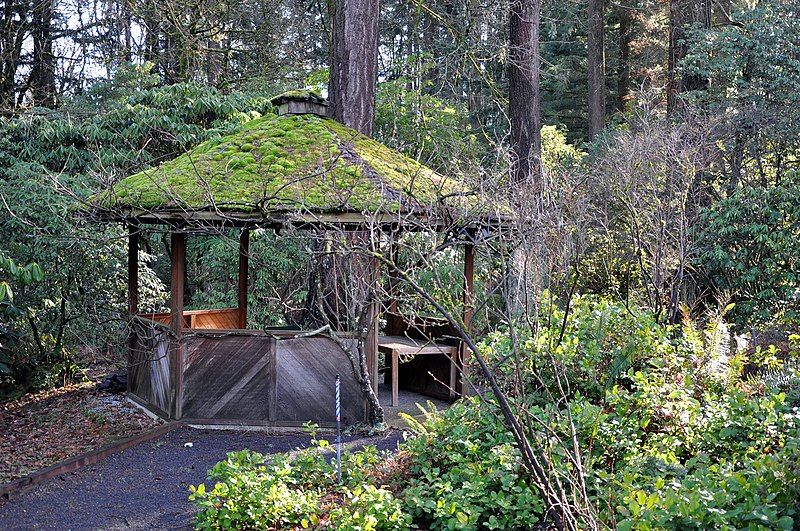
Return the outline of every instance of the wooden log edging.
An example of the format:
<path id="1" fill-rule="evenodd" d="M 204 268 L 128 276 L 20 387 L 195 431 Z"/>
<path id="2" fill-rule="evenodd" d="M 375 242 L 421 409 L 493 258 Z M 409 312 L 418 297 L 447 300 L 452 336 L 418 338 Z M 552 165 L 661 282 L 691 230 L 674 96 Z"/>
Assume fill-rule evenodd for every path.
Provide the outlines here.
<path id="1" fill-rule="evenodd" d="M 98 462 L 114 454 L 118 453 L 137 445 L 159 437 L 183 425 L 183 421 L 171 421 L 136 435 L 72 457 L 26 476 L 0 486 L 0 498 L 10 499 L 12 495 L 18 495 L 28 491 L 32 487 L 38 484 L 66 473 L 73 472 Z"/>

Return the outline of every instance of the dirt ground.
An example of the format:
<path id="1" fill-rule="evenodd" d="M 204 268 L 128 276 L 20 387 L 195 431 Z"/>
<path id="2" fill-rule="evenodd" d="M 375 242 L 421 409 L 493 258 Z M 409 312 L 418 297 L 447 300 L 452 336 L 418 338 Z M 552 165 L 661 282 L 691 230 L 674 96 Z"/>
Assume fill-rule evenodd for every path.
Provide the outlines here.
<path id="1" fill-rule="evenodd" d="M 149 417 L 127 401 L 122 394 L 112 395 L 95 390 L 95 382 L 85 382 L 45 392 L 26 395 L 18 400 L 0 405 L 0 484 L 9 482 L 73 456 L 137 434 L 157 426 L 160 422 Z"/>

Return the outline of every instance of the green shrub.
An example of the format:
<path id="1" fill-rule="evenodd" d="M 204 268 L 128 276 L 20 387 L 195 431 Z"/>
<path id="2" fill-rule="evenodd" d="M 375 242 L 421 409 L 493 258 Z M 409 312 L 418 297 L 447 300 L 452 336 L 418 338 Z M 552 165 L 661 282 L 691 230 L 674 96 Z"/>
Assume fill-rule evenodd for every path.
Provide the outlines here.
<path id="1" fill-rule="evenodd" d="M 313 530 L 318 528 L 369 531 L 409 529 L 410 518 L 403 510 L 400 503 L 389 490 L 368 483 L 364 470 L 382 459 L 374 447 L 368 447 L 358 452 L 343 454 L 342 485 L 337 485 L 335 466 L 328 462 L 323 451 L 330 449 L 328 442 L 314 440 L 315 446 L 292 454 L 276 454 L 268 457 L 248 450 L 229 453 L 226 459 L 216 464 L 210 471 L 208 477 L 214 484 L 213 489 L 207 490 L 204 484 L 190 487 L 191 494 L 189 498 L 199 509 L 195 524 L 198 529 L 281 529 L 294 527 Z"/>
<path id="2" fill-rule="evenodd" d="M 367 484 L 362 487 L 357 487 L 352 490 L 345 488 L 344 493 L 345 503 L 332 509 L 329 514 L 329 522 L 333 528 L 343 531 L 370 531 L 387 529 L 409 529 L 411 522 L 411 517 L 403 511 L 400 501 L 396 499 L 392 493 L 386 489 Z"/>
<path id="3" fill-rule="evenodd" d="M 766 188 L 752 187 L 740 189 L 727 198 L 715 203 L 703 212 L 698 239 L 699 253 L 697 258 L 698 266 L 708 278 L 716 292 L 731 296 L 736 303 L 733 314 L 739 324 L 762 324 L 774 321 L 781 323 L 800 323 L 800 200 L 800 172 L 789 172 L 781 183 Z"/>
<path id="4" fill-rule="evenodd" d="M 541 521 L 543 513 L 542 501 L 521 470 L 521 459 L 510 434 L 505 429 L 492 409 L 482 406 L 477 399 L 461 401 L 440 415 L 433 410 L 426 412 L 426 422 L 422 424 L 409 420 L 416 428 L 417 436 L 409 440 L 403 447 L 411 456 L 409 467 L 410 477 L 401 498 L 415 521 L 433 530 L 476 529 L 530 529 Z"/>
<path id="5" fill-rule="evenodd" d="M 501 364 L 496 373 L 499 380 L 509 391 L 510 407 L 523 412 L 530 443 L 548 457 L 549 472 L 566 480 L 574 467 L 564 450 L 571 447 L 574 424 L 589 504 L 602 524 L 621 529 L 791 529 L 800 519 L 800 411 L 778 386 L 753 385 L 742 377 L 743 365 L 770 366 L 776 362 L 768 356 L 731 352 L 728 328 L 720 314 L 701 327 L 687 320 L 681 328 L 660 326 L 650 316 L 608 300 L 584 297 L 574 300 L 569 316 L 557 310 L 535 338 L 520 336 L 518 374 Z M 210 501 L 200 522 L 210 521 L 217 525 L 235 509 L 235 514 L 278 514 L 305 527 L 331 525 L 346 529 L 403 529 L 414 525 L 433 530 L 476 529 L 530 529 L 546 525 L 542 500 L 523 466 L 521 457 L 495 403 L 488 397 L 463 399 L 445 411 L 426 410 L 423 422 L 406 417 L 414 433 L 390 462 L 373 448 L 344 456 L 343 487 L 334 484 L 332 466 L 315 451 L 302 451 L 294 459 L 278 455 L 265 465 L 262 457 L 245 463 L 246 477 L 231 482 L 261 492 L 274 480 L 287 488 L 251 498 L 229 487 Z M 510 342 L 498 332 L 480 346 L 492 364 L 497 364 L 510 354 Z M 554 392 L 555 365 L 570 384 L 569 400 L 554 402 L 548 394 Z M 527 385 L 524 393 L 514 391 L 514 379 Z M 245 473 L 222 463 L 220 470 Z M 375 478 L 392 478 L 387 488 Z M 393 466 L 391 473 L 375 474 Z M 282 496 L 282 506 L 273 497 Z"/>

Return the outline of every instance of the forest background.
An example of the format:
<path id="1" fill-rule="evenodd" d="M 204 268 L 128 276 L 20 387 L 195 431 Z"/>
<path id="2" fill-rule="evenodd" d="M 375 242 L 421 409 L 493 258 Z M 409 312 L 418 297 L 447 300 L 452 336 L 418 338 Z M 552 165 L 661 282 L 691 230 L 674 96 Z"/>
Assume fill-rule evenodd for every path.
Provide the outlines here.
<path id="1" fill-rule="evenodd" d="M 758 492 L 721 488 L 731 496 L 720 507 L 744 506 L 739 495 L 754 503 L 745 515 L 723 513 L 734 526 L 749 519 L 792 525 L 791 485 L 782 485 L 783 503 L 775 488 L 796 466 L 797 425 L 787 420 L 797 404 L 797 327 L 800 320 L 800 176 L 797 168 L 800 139 L 800 23 L 796 3 L 786 0 L 725 0 L 509 2 L 386 2 L 381 5 L 375 138 L 447 175 L 513 190 L 533 174 L 536 200 L 520 203 L 520 211 L 532 221 L 525 274 L 532 307 L 509 309 L 507 297 L 482 305 L 474 320 L 474 331 L 506 391 L 515 396 L 521 373 L 537 383 L 530 397 L 566 379 L 574 386 L 564 394 L 576 408 L 548 410 L 542 416 L 561 422 L 563 411 L 593 419 L 584 426 L 571 420 L 565 438 L 581 442 L 565 455 L 602 464 L 609 476 L 565 468 L 566 494 L 583 493 L 563 516 L 569 521 L 637 522 L 685 516 L 697 525 L 718 525 L 717 512 L 696 510 L 707 498 L 683 500 L 680 486 L 641 486 L 653 475 L 715 484 L 772 467 L 775 481 Z M 126 330 L 125 228 L 88 224 L 74 213 L 74 204 L 126 176 L 170 158 L 272 110 L 269 97 L 299 85 L 324 91 L 328 84 L 331 3 L 285 1 L 181 1 L 109 2 L 3 0 L 0 6 L 0 203 L 0 385 L 4 397 L 72 382 L 98 359 L 120 363 Z M 303 300 L 309 267 L 302 240 L 288 246 L 266 231 L 255 233 L 251 254 L 263 257 L 251 283 L 251 320 L 259 326 L 289 321 Z M 227 242 L 198 236 L 188 246 L 187 307 L 233 306 L 236 255 Z M 140 253 L 142 309 L 163 310 L 168 296 L 168 243 L 153 233 Z M 602 427 L 633 418 L 631 406 L 653 414 L 629 427 L 639 449 L 615 447 L 620 425 L 604 434 Z M 478 286 L 497 288 L 507 272 L 488 255 L 479 256 Z M 445 280 L 454 256 L 436 258 L 431 291 L 443 300 L 451 299 Z M 427 522 L 463 518 L 426 505 L 431 496 L 420 496 L 416 516 Z M 541 134 L 521 139 L 514 127 L 522 108 Z M 602 507 L 604 481 L 611 477 L 622 506 Z M 534 82 L 535 98 L 513 91 L 519 74 Z M 460 513 L 483 523 L 491 511 L 478 507 Z M 635 457 L 643 459 L 629 475 L 615 464 Z M 521 339 L 506 332 L 533 316 Z M 719 433 L 701 434 L 709 418 L 720 420 Z M 548 374 L 535 356 L 546 354 L 557 370 Z M 520 417 L 544 405 L 516 403 Z M 714 449 L 723 464 L 696 460 Z M 527 139 L 536 148 L 522 155 L 514 148 Z M 542 436 L 532 424 L 524 427 L 534 442 Z M 454 435 L 432 420 L 442 439 Z M 658 392 L 675 381 L 674 396 Z M 764 493 L 775 494 L 769 502 L 753 501 Z M 519 72 L 520 55 L 533 59 Z M 528 361 L 509 370 L 508 359 Z M 734 418 L 752 419 L 732 429 Z M 724 411 L 707 410 L 721 401 Z M 457 408 L 450 415 L 473 415 Z"/>

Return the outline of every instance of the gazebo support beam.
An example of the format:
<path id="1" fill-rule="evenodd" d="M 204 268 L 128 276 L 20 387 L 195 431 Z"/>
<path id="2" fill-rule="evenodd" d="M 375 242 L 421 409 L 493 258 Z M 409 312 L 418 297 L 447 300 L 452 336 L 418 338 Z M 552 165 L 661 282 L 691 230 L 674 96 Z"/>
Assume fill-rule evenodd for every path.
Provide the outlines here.
<path id="1" fill-rule="evenodd" d="M 243 229 L 239 239 L 239 258 L 238 281 L 238 329 L 247 329 L 248 284 L 249 248 L 249 229 Z"/>
<path id="2" fill-rule="evenodd" d="M 378 390 L 378 368 L 379 364 L 378 353 L 378 347 L 380 304 L 378 296 L 379 291 L 380 273 L 380 262 L 375 258 L 370 258 L 368 265 L 368 279 L 373 290 L 374 295 L 373 299 L 369 304 L 367 318 L 369 327 L 367 331 L 366 344 L 366 359 L 369 375 L 370 383 L 377 396 Z"/>
<path id="3" fill-rule="evenodd" d="M 138 314 L 138 262 L 139 240 L 139 229 L 137 225 L 133 224 L 128 224 L 128 296 L 129 312 L 130 316 L 134 316 Z"/>
<path id="4" fill-rule="evenodd" d="M 132 366 L 135 361 L 135 351 L 137 347 L 137 339 L 133 319 L 138 313 L 138 259 L 139 237 L 139 227 L 132 223 L 127 224 L 128 232 L 128 295 L 129 317 L 128 350 L 128 367 Z M 128 379 L 127 390 L 129 393 L 132 389 L 132 382 Z"/>
<path id="5" fill-rule="evenodd" d="M 464 268 L 463 303 L 462 318 L 465 328 L 465 332 L 469 333 L 471 328 L 471 323 L 473 318 L 474 274 L 475 244 L 471 243 L 467 243 L 464 247 Z M 456 389 L 451 389 L 450 394 L 451 400 L 464 395 L 466 387 L 465 382 L 467 375 L 466 368 L 469 355 L 469 351 L 462 340 L 459 352 L 459 359 L 457 364 L 451 364 L 451 371 L 461 370 L 461 377 L 454 379 L 457 383 Z M 452 375 L 451 373 L 451 381 L 453 381 Z"/>
<path id="6" fill-rule="evenodd" d="M 182 342 L 185 278 L 186 240 L 186 233 L 171 232 L 171 297 L 170 301 L 171 317 L 171 326 L 173 337 L 169 361 L 172 395 L 172 418 L 177 419 L 182 417 L 183 387 L 183 353 Z"/>
<path id="7" fill-rule="evenodd" d="M 395 335 L 400 335 L 402 332 L 402 319 L 399 313 L 399 307 L 397 297 L 397 291 L 399 280 L 395 271 L 392 268 L 388 273 L 388 289 L 389 303 L 387 308 L 386 323 L 386 334 L 390 336 Z M 399 242 L 400 232 L 391 234 L 390 244 L 390 259 L 393 264 L 397 264 L 399 256 Z"/>

